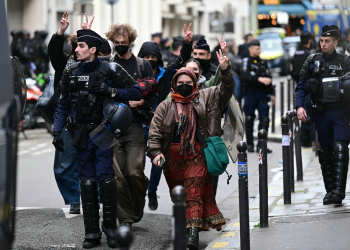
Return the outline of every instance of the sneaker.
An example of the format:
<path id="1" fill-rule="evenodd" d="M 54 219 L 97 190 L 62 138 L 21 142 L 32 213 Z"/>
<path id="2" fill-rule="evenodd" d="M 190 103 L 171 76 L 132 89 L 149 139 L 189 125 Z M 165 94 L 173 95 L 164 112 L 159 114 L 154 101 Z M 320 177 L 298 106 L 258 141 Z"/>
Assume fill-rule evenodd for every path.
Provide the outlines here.
<path id="1" fill-rule="evenodd" d="M 72 204 L 70 205 L 70 209 L 69 213 L 72 214 L 81 214 L 80 209 L 80 204 Z"/>
<path id="2" fill-rule="evenodd" d="M 156 211 L 158 207 L 158 203 L 157 198 L 158 198 L 156 192 L 150 192 L 149 191 L 148 196 L 149 201 L 148 206 L 151 211 Z"/>

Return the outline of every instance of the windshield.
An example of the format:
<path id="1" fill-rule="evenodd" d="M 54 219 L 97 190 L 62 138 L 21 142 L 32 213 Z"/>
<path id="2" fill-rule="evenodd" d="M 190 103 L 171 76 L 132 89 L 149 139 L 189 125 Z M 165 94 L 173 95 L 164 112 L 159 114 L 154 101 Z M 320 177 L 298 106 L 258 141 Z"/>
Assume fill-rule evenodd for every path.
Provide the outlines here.
<path id="1" fill-rule="evenodd" d="M 261 48 L 261 52 L 266 52 L 279 51 L 283 50 L 282 41 L 280 40 L 263 40 L 261 41 L 260 42 Z"/>

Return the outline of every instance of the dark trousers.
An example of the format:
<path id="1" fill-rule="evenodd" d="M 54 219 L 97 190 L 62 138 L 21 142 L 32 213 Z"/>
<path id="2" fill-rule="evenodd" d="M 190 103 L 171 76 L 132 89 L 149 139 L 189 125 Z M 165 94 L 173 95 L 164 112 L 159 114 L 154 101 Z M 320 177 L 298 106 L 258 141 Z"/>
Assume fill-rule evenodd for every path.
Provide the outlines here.
<path id="1" fill-rule="evenodd" d="M 108 176 L 109 175 L 115 175 L 113 168 L 113 148 L 109 149 L 105 151 L 101 150 L 89 137 L 86 149 L 82 149 L 76 148 L 77 164 L 78 171 L 80 179 L 85 179 L 94 178 L 99 180 Z"/>
<path id="2" fill-rule="evenodd" d="M 349 114 L 348 110 L 344 108 L 344 109 L 335 110 L 322 112 L 316 112 L 314 116 L 316 130 L 318 134 L 318 138 L 319 142 L 322 147 L 333 147 L 334 142 L 350 142 L 350 133 L 349 118 Z"/>
<path id="3" fill-rule="evenodd" d="M 247 93 L 244 98 L 245 98 L 243 110 L 246 116 L 254 116 L 255 118 L 255 110 L 257 109 L 259 113 L 259 119 L 263 116 L 269 116 L 269 106 L 267 102 L 267 94 L 264 92 L 252 90 L 251 89 L 247 91 Z"/>
<path id="4" fill-rule="evenodd" d="M 114 147 L 113 167 L 115 171 L 115 175 L 117 180 L 118 192 L 118 205 L 117 212 L 119 222 L 128 222 L 133 223 L 135 214 L 134 211 L 143 207 L 145 202 L 145 198 L 148 186 L 148 178 L 145 176 L 143 167 L 144 159 L 144 141 L 143 128 L 141 123 L 132 123 L 127 132 L 122 136 Z"/>

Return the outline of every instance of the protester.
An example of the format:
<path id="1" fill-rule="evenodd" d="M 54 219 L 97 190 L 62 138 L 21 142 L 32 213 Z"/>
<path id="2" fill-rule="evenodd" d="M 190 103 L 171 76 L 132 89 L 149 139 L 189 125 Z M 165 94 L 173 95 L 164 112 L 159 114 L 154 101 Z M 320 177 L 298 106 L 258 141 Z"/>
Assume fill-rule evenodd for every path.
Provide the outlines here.
<path id="1" fill-rule="evenodd" d="M 151 120 L 153 115 L 151 107 L 155 105 L 157 101 L 157 96 L 155 92 L 149 98 L 138 101 L 131 101 L 128 103 L 132 109 L 133 115 L 132 123 L 128 130 L 120 138 L 118 142 L 114 147 L 113 168 L 115 172 L 118 185 L 118 219 L 121 225 L 131 227 L 132 223 L 136 223 L 142 220 L 146 194 L 148 187 L 148 179 L 144 173 L 144 137 L 143 124 L 148 124 Z M 115 24 L 111 25 L 109 30 L 106 34 L 107 39 L 114 43 L 115 49 L 117 53 L 111 60 L 119 64 L 136 80 L 146 78 L 154 78 L 153 70 L 148 60 L 134 56 L 130 51 L 130 49 L 137 36 L 137 32 L 129 23 L 124 24 Z"/>
<path id="2" fill-rule="evenodd" d="M 76 161 L 75 149 L 71 142 L 72 142 L 72 138 L 67 128 L 63 128 L 61 135 L 64 143 L 64 151 L 55 150 L 54 167 L 54 172 L 57 185 L 64 200 L 66 205 L 70 205 L 70 209 L 69 213 L 74 214 L 80 214 L 80 182 L 78 176 Z M 68 60 L 70 59 L 71 63 L 76 61 L 76 55 L 75 53 L 76 45 L 71 47 L 72 53 L 70 57 L 63 52 L 64 34 L 69 25 L 68 17 L 69 13 L 64 13 L 60 22 L 60 28 L 57 33 L 53 35 L 48 44 L 48 52 L 52 65 L 55 70 L 54 84 L 54 88 L 57 94 L 52 97 L 56 100 L 51 99 L 51 103 L 55 103 L 54 107 L 56 110 L 58 103 L 58 98 L 61 92 L 61 86 L 58 85 L 60 81 Z"/>
<path id="3" fill-rule="evenodd" d="M 172 80 L 172 98 L 161 103 L 158 107 L 150 127 L 147 151 L 147 155 L 151 158 L 154 164 L 158 166 L 162 165 L 164 172 L 170 191 L 177 185 L 183 185 L 187 192 L 187 204 L 186 227 L 188 230 L 188 237 L 187 246 L 191 249 L 198 249 L 198 244 L 199 240 L 198 231 L 214 228 L 218 230 L 225 224 L 225 220 L 217 207 L 215 200 L 214 192 L 207 169 L 204 155 L 202 155 L 200 145 L 195 135 L 199 133 L 205 138 L 212 136 L 221 136 L 221 112 L 224 110 L 234 91 L 234 82 L 231 71 L 228 68 L 228 58 L 223 56 L 220 51 L 219 60 L 222 71 L 221 75 L 222 83 L 215 87 L 198 91 L 197 80 L 196 76 L 192 70 L 185 68 L 180 69 L 175 75 Z M 199 104 L 203 103 L 204 107 Z"/>
<path id="4" fill-rule="evenodd" d="M 154 76 L 159 84 L 159 88 L 157 104 L 153 106 L 154 110 L 167 96 L 170 92 L 171 84 L 171 79 L 175 71 L 181 68 L 184 62 L 190 58 L 192 49 L 192 33 L 190 29 L 192 25 L 191 23 L 188 28 L 184 24 L 184 38 L 181 46 L 181 50 L 176 60 L 167 66 L 168 67 L 163 68 L 163 63 L 159 46 L 153 42 L 147 42 L 143 43 L 138 56 L 145 59 L 149 61 L 153 69 Z M 153 211 L 157 210 L 158 206 L 157 197 L 156 191 L 161 177 L 162 170 L 158 167 L 152 164 L 149 186 L 148 187 L 149 209 Z M 145 143 L 145 147 L 147 144 L 149 125 L 144 127 Z"/>

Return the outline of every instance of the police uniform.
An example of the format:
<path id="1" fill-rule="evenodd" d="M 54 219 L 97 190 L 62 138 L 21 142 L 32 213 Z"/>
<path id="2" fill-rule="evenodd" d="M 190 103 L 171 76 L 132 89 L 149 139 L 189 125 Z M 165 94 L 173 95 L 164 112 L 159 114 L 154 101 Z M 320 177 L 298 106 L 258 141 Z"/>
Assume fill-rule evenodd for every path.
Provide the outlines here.
<path id="1" fill-rule="evenodd" d="M 349 156 L 348 146 L 350 139 L 349 114 L 348 108 L 349 102 L 342 99 L 340 89 L 341 83 L 338 79 L 342 77 L 345 73 L 350 71 L 350 61 L 348 57 L 339 54 L 334 50 L 333 54 L 319 53 L 313 54 L 309 56 L 303 66 L 300 76 L 300 81 L 296 87 L 296 110 L 303 106 L 305 96 L 311 92 L 311 99 L 310 106 L 314 119 L 320 145 L 318 153 L 326 191 L 327 193 L 322 201 L 325 205 L 334 203 L 340 205 L 345 197 L 345 193 Z M 338 37 L 339 28 L 334 25 L 329 26 L 327 25 L 322 28 L 321 37 Z"/>
<path id="2" fill-rule="evenodd" d="M 246 93 L 244 97 L 245 100 L 243 110 L 245 114 L 246 118 L 246 133 L 248 148 L 248 152 L 254 152 L 253 131 L 254 122 L 255 118 L 255 110 L 257 109 L 259 113 L 259 130 L 264 129 L 268 132 L 269 124 L 269 107 L 268 103 L 269 99 L 269 95 L 274 95 L 273 90 L 272 83 L 267 86 L 264 84 L 258 81 L 258 77 L 263 77 L 272 78 L 268 68 L 267 62 L 259 57 L 254 58 L 250 56 L 243 59 L 241 73 L 242 71 L 242 77 L 244 92 Z M 251 46 L 260 46 L 259 41 L 255 40 L 248 45 Z"/>
<path id="3" fill-rule="evenodd" d="M 56 113 L 56 118 L 54 126 L 54 138 L 53 143 L 58 150 L 63 151 L 60 133 L 65 125 L 68 114 L 73 109 L 75 113 L 75 120 L 74 128 L 76 129 L 72 144 L 76 147 L 77 165 L 79 176 L 81 180 L 81 196 L 83 208 L 85 231 L 85 239 L 83 244 L 83 248 L 89 248 L 93 247 L 99 243 L 101 238 L 101 233 L 99 227 L 99 211 L 97 187 L 97 181 L 100 188 L 100 200 L 103 205 L 103 219 L 102 228 L 106 235 L 108 245 L 116 248 L 115 231 L 116 227 L 117 191 L 116 181 L 114 177 L 113 162 L 113 148 L 104 151 L 97 146 L 89 137 L 89 133 L 101 123 L 103 118 L 103 106 L 104 100 L 107 96 L 115 98 L 117 101 L 140 100 L 142 96 L 142 92 L 140 86 L 136 85 L 131 76 L 121 67 L 115 63 L 102 62 L 97 57 L 91 62 L 80 62 L 74 63 L 66 67 L 61 80 L 62 90 L 62 95 L 59 101 Z M 100 48 L 104 41 L 98 34 L 90 30 L 79 30 L 77 33 L 78 42 L 85 42 L 95 47 Z"/>

